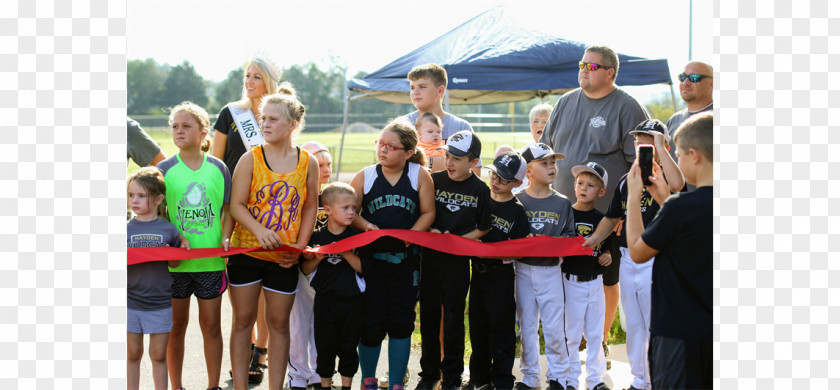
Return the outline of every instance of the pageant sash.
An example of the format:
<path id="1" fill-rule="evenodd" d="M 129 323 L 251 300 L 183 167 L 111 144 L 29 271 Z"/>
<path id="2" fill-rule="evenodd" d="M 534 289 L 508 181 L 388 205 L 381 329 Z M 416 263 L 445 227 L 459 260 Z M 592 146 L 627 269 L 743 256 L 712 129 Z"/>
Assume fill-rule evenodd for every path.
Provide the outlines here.
<path id="1" fill-rule="evenodd" d="M 580 245 L 585 241 L 582 236 L 572 238 L 562 237 L 538 236 L 491 243 L 483 243 L 456 235 L 414 231 L 403 229 L 382 229 L 361 233 L 328 245 L 306 250 L 312 253 L 338 253 L 364 246 L 383 236 L 393 237 L 428 248 L 447 253 L 464 256 L 479 257 L 518 258 L 523 256 L 534 257 L 592 255 L 592 249 Z M 268 251 L 262 248 L 240 248 L 232 247 L 226 252 L 221 248 L 207 248 L 186 250 L 172 247 L 148 247 L 144 248 L 127 248 L 127 264 L 131 265 L 149 261 L 180 260 L 214 257 L 222 257 L 255 251 Z M 274 250 L 285 251 L 302 251 L 292 247 L 285 246 Z"/>
<path id="2" fill-rule="evenodd" d="M 230 104 L 228 107 L 239 131 L 239 133 L 247 150 L 254 146 L 260 145 L 265 142 L 257 122 L 253 114 L 250 109 L 242 109 Z"/>

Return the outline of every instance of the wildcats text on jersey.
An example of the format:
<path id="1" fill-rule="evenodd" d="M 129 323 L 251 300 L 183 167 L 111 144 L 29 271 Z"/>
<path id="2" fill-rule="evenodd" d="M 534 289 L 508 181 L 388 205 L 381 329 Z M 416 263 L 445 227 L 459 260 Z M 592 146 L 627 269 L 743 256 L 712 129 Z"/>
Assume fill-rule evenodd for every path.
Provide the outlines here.
<path id="1" fill-rule="evenodd" d="M 492 227 L 497 229 L 507 234 L 509 233 L 512 226 L 514 222 L 506 220 L 495 215 L 491 214 L 491 221 Z"/>
<path id="2" fill-rule="evenodd" d="M 407 197 L 396 194 L 390 194 L 375 198 L 367 205 L 369 213 L 373 214 L 376 211 L 385 207 L 396 206 L 406 209 L 410 213 L 414 213 L 417 207 L 414 201 Z"/>
<path id="3" fill-rule="evenodd" d="M 478 207 L 478 197 L 473 195 L 468 195 L 452 192 L 448 192 L 444 190 L 436 189 L 436 201 L 441 204 L 452 205 L 467 207 Z M 455 210 L 449 209 L 453 211 L 457 211 L 457 207 Z"/>

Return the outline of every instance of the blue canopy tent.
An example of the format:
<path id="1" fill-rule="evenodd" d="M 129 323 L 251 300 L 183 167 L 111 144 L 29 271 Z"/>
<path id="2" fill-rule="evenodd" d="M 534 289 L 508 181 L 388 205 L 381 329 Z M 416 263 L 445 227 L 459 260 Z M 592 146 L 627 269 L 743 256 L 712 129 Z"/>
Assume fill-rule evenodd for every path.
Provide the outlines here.
<path id="1" fill-rule="evenodd" d="M 446 69 L 449 77 L 445 104 L 486 104 L 527 100 L 532 98 L 564 93 L 578 87 L 578 64 L 587 45 L 516 25 L 504 16 L 504 7 L 498 6 L 478 15 L 447 33 L 418 48 L 364 77 L 349 80 L 342 131 L 346 131 L 349 102 L 369 98 L 374 98 L 395 103 L 410 104 L 409 85 L 406 76 L 414 66 L 435 62 Z M 615 83 L 622 86 L 665 84 L 671 85 L 672 100 L 676 104 L 667 59 L 648 59 L 619 53 L 619 72 Z M 344 135 L 339 153 L 338 169 L 340 169 Z"/>

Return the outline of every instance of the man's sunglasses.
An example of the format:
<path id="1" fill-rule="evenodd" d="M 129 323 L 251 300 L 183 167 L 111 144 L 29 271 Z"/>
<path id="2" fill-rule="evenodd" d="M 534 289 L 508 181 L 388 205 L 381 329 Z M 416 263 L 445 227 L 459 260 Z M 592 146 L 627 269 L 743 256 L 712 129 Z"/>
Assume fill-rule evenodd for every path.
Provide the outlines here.
<path id="1" fill-rule="evenodd" d="M 684 82 L 687 78 L 691 83 L 696 83 L 701 81 L 702 79 L 707 78 L 714 78 L 711 76 L 696 74 L 691 74 L 687 75 L 684 73 L 682 73 L 678 75 L 680 82 Z"/>
<path id="2" fill-rule="evenodd" d="M 607 69 L 611 68 L 609 67 L 595 63 L 588 63 L 580 60 L 579 65 L 579 69 L 583 69 L 586 68 L 591 71 L 595 71 L 602 68 Z"/>

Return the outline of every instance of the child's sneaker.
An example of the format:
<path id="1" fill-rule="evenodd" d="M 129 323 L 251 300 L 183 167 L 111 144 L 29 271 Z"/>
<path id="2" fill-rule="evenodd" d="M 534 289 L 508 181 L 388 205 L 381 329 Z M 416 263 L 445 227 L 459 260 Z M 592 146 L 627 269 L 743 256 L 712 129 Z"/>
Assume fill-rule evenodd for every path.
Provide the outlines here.
<path id="1" fill-rule="evenodd" d="M 378 390 L 378 383 L 377 378 L 364 378 L 362 386 L 362 390 Z"/>

